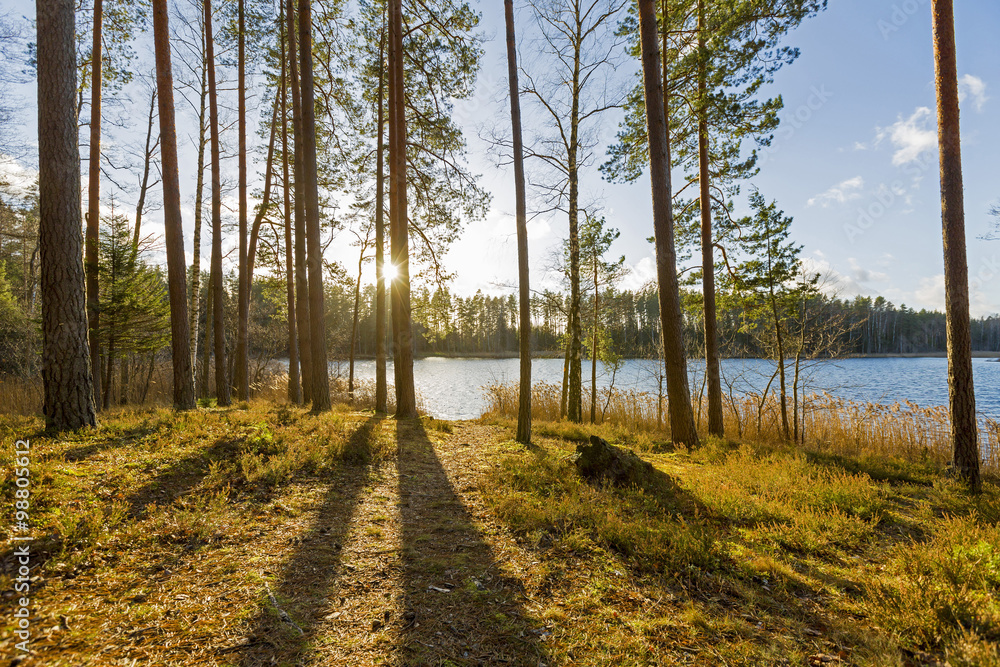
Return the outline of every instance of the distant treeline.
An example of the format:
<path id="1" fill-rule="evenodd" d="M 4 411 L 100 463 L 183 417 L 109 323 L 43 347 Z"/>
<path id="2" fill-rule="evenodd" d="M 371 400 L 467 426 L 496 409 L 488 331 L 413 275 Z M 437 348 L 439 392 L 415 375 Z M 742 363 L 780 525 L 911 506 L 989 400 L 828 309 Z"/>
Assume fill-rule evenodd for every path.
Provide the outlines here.
<path id="1" fill-rule="evenodd" d="M 946 334 L 944 313 L 896 306 L 883 298 L 857 297 L 847 300 L 821 296 L 811 299 L 807 308 L 816 315 L 810 326 L 840 339 L 829 348 L 841 354 L 903 354 L 945 352 Z M 518 350 L 517 305 L 515 295 L 491 296 L 480 293 L 466 297 L 453 295 L 443 287 L 432 291 L 425 288 L 413 292 L 415 351 L 419 354 L 516 354 Z M 636 291 L 609 291 L 600 295 L 598 323 L 615 354 L 630 358 L 659 355 L 659 309 L 656 291 L 652 288 Z M 726 357 L 766 357 L 771 353 L 762 347 L 754 322 L 748 322 L 747 308 L 736 298 L 720 299 L 719 321 L 722 350 Z M 538 351 L 562 351 L 567 325 L 569 295 L 546 291 L 532 298 L 533 348 Z M 700 293 L 685 290 L 684 333 L 689 354 L 699 357 L 703 344 Z M 1000 314 L 972 320 L 973 351 L 1000 351 Z M 329 331 L 349 331 L 354 297 L 350 290 L 335 287 L 330 292 Z M 373 286 L 363 293 L 359 324 L 358 355 L 367 356 L 374 354 Z M 593 324 L 593 298 L 588 296 L 583 303 L 585 339 L 590 340 Z M 336 335 L 330 350 L 339 356 L 347 353 L 350 339 Z"/>
<path id="2" fill-rule="evenodd" d="M 794 321 L 787 326 L 791 336 L 801 329 L 821 333 L 825 340 L 805 345 L 819 355 L 935 353 L 945 351 L 946 329 L 944 313 L 896 306 L 883 298 L 856 297 L 848 301 L 815 295 L 800 307 L 798 316 L 806 325 L 797 329 Z M 412 293 L 415 354 L 514 355 L 518 352 L 517 305 L 515 295 L 491 296 L 478 292 L 471 296 L 455 296 L 445 287 L 419 288 Z M 10 209 L 0 205 L 0 362 L 0 374 L 29 375 L 38 372 L 40 351 L 37 258 L 37 239 L 31 224 L 34 210 L 15 217 Z M 597 318 L 603 346 L 616 356 L 628 358 L 659 356 L 659 305 L 655 289 L 621 290 L 608 289 L 600 294 Z M 257 377 L 271 359 L 287 356 L 287 313 L 283 280 L 262 275 L 253 282 L 250 313 L 251 374 Z M 761 337 L 762 322 L 752 320 L 761 313 L 737 296 L 719 293 L 719 320 L 722 355 L 729 357 L 772 357 L 767 336 Z M 340 270 L 332 270 L 326 285 L 326 330 L 331 359 L 349 357 L 357 281 Z M 560 353 L 565 349 L 569 295 L 545 290 L 532 298 L 533 350 Z M 374 285 L 361 288 L 355 355 L 368 358 L 375 355 Z M 700 292 L 684 290 L 684 338 L 689 356 L 698 357 L 703 354 L 703 325 Z M 973 351 L 1000 352 L 1000 314 L 972 320 Z M 236 305 L 236 277 L 228 275 L 224 288 L 227 341 L 235 341 Z M 586 354 L 593 338 L 594 295 L 585 293 L 581 309 Z M 167 337 L 157 338 L 154 344 L 138 346 L 135 352 L 145 358 L 164 349 Z M 204 333 L 198 340 L 198 367 L 204 363 Z M 199 311 L 199 332 L 205 332 L 206 314 L 204 301 Z M 166 281 L 153 301 L 166 300 Z M 165 334 L 166 320 L 158 326 Z"/>

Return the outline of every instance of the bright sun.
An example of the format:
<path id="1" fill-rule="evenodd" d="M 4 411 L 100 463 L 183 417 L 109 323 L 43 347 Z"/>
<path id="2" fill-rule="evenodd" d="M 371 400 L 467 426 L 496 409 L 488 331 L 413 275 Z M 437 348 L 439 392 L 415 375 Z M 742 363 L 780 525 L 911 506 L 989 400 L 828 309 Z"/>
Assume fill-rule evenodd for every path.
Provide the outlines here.
<path id="1" fill-rule="evenodd" d="M 386 262 L 383 266 L 383 270 L 384 280 L 388 283 L 390 283 L 396 279 L 398 274 L 397 267 L 390 262 Z"/>

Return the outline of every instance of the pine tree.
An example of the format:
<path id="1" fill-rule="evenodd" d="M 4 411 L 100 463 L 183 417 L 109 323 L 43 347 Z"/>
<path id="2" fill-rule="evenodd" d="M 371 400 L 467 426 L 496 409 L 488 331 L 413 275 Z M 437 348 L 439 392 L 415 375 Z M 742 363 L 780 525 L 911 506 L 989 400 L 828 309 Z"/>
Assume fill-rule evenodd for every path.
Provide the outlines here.
<path id="1" fill-rule="evenodd" d="M 97 420 L 88 342 L 80 211 L 81 179 L 75 107 L 76 77 L 74 42 L 74 3 L 70 0 L 51 0 L 37 6 L 37 41 L 39 164 L 39 234 L 41 258 L 44 412 L 47 428 L 59 431 L 97 425 Z"/>
<path id="2" fill-rule="evenodd" d="M 789 240 L 792 219 L 779 210 L 775 202 L 767 203 L 759 191 L 754 191 L 749 198 L 755 215 L 743 221 L 741 227 L 743 236 L 742 247 L 749 257 L 734 269 L 734 284 L 745 305 L 743 315 L 754 329 L 757 322 L 767 322 L 762 338 L 773 343 L 761 346 L 772 349 L 779 379 L 779 399 L 783 434 L 786 440 L 791 440 L 792 434 L 789 420 L 788 395 L 786 377 L 786 361 L 791 348 L 788 341 L 788 326 L 802 300 L 815 295 L 818 276 L 805 276 L 801 281 L 801 264 L 799 258 L 802 246 Z"/>
<path id="3" fill-rule="evenodd" d="M 588 345 L 591 359 L 591 393 L 590 416 L 591 423 L 596 423 L 597 387 L 597 360 L 610 361 L 613 356 L 603 335 L 600 319 L 601 309 L 601 288 L 619 280 L 626 272 L 624 255 L 608 262 L 604 258 L 611 246 L 621 233 L 616 229 L 608 226 L 604 217 L 588 216 L 580 230 L 580 252 L 582 263 L 593 288 L 593 306 L 590 337 Z"/>
<path id="4" fill-rule="evenodd" d="M 227 406 L 231 404 L 231 388 L 228 376 L 227 352 L 224 311 L 222 256 L 222 203 L 220 127 L 214 49 L 213 12 L 211 0 L 204 0 L 204 18 L 206 49 L 206 67 L 208 75 L 209 119 L 211 142 L 212 176 L 212 240 L 210 281 L 213 300 L 214 340 L 216 398 L 218 406 Z"/>
<path id="5" fill-rule="evenodd" d="M 144 261 L 143 256 L 148 248 L 148 241 L 135 248 L 132 242 L 132 231 L 125 216 L 116 214 L 113 210 L 103 226 L 99 256 L 101 297 L 100 308 L 102 315 L 99 339 L 105 351 L 106 372 L 102 399 L 104 409 L 110 406 L 115 362 L 125 363 L 129 355 L 155 353 L 167 345 L 170 337 L 169 302 L 166 285 L 161 272 Z M 126 388 L 120 385 L 119 392 L 125 392 Z"/>
<path id="6" fill-rule="evenodd" d="M 954 465 L 971 490 L 981 489 L 980 463 L 971 349 L 969 291 L 965 228 L 957 65 L 953 5 L 951 0 L 932 0 L 933 31 L 936 81 L 945 277 L 949 390 Z"/>
<path id="7" fill-rule="evenodd" d="M 164 221 L 171 316 L 171 331 L 174 390 L 173 394 L 175 407 L 180 410 L 193 409 L 195 404 L 187 310 L 186 275 L 179 183 L 169 24 L 166 0 L 152 0 L 157 80 L 157 94 L 160 128 L 161 166 L 163 187 Z"/>
<path id="8" fill-rule="evenodd" d="M 667 377 L 671 438 L 674 442 L 693 448 L 698 446 L 699 440 L 690 399 L 686 360 L 684 352 L 683 332 L 674 238 L 670 164 L 670 143 L 667 122 L 669 115 L 669 94 L 663 84 L 654 0 L 638 0 L 639 23 L 647 138 L 652 194 L 661 334 Z"/>
<path id="9" fill-rule="evenodd" d="M 517 441 L 527 445 L 531 440 L 531 327 L 527 229 L 526 198 L 520 108 L 513 0 L 505 0 L 505 17 L 509 88 L 512 128 L 512 145 L 514 166 L 516 221 L 518 248 L 519 284 L 519 337 L 520 375 L 518 420 L 516 437 Z"/>

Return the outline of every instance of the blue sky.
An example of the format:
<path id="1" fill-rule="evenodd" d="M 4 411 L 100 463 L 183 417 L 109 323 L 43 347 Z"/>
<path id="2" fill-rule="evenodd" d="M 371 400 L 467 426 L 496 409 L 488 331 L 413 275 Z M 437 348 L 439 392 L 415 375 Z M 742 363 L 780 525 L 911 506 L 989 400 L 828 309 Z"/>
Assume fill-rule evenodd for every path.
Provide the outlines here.
<path id="1" fill-rule="evenodd" d="M 804 245 L 803 256 L 816 270 L 829 274 L 842 295 L 882 295 L 894 303 L 916 308 L 943 308 L 943 271 L 929 0 L 831 0 L 830 8 L 789 35 L 786 43 L 802 48 L 797 62 L 781 70 L 767 94 L 784 96 L 783 122 L 753 184 L 794 218 L 793 237 Z M 989 0 L 956 2 L 959 70 L 963 78 L 962 129 L 972 307 L 976 316 L 1000 312 L 1000 241 L 979 240 L 991 229 L 990 206 L 1000 201 L 997 161 L 1000 150 L 1000 129 L 996 123 L 998 72 L 1000 64 L 1000 4 Z M 497 275 L 510 282 L 517 276 L 509 173 L 488 180 L 495 194 L 494 213 L 486 224 L 472 226 L 450 257 L 459 271 L 459 291 L 487 288 Z M 585 182 L 591 190 L 603 190 L 607 220 L 623 232 L 615 248 L 634 268 L 630 283 L 639 284 L 653 276 L 652 251 L 645 239 L 652 233 L 648 178 L 630 186 L 610 185 L 592 177 Z M 531 241 L 534 267 L 543 266 L 545 251 L 565 235 L 565 215 L 534 222 Z M 503 43 L 495 41 L 489 45 L 484 74 L 503 77 Z M 485 24 L 500 32 L 502 5 L 499 1 L 483 8 Z"/>
<path id="2" fill-rule="evenodd" d="M 943 274 L 929 0 L 831 0 L 829 9 L 790 34 L 785 43 L 802 48 L 799 60 L 779 72 L 767 95 L 783 95 L 782 124 L 753 184 L 795 219 L 793 234 L 810 266 L 830 276 L 829 286 L 844 295 L 867 294 L 916 308 L 943 309 Z M 1000 201 L 997 158 L 1000 153 L 1000 127 L 995 121 L 1000 98 L 1000 39 L 1000 3 L 990 0 L 956 2 L 959 69 L 962 85 L 963 158 L 973 315 L 1000 313 L 1000 241 L 981 240 L 993 225 L 988 208 Z M 511 171 L 496 168 L 477 136 L 481 124 L 496 120 L 506 122 L 506 78 L 502 2 L 479 3 L 489 41 L 476 97 L 455 107 L 470 139 L 471 163 L 495 198 L 488 219 L 470 224 L 444 261 L 457 276 L 453 288 L 457 293 L 501 292 L 517 278 Z M 626 186 L 602 182 L 595 169 L 582 180 L 587 195 L 602 200 L 604 216 L 623 232 L 613 251 L 624 255 L 633 270 L 625 284 L 635 288 L 654 276 L 651 247 L 645 240 L 652 232 L 648 178 Z M 554 284 L 554 277 L 544 271 L 551 251 L 567 233 L 564 213 L 535 218 L 529 227 L 534 287 Z M 185 227 L 190 258 L 193 179 L 182 179 Z M 352 252 L 345 234 L 343 243 L 334 242 L 330 254 L 350 265 Z M 33 4 L 17 1 L 0 5 L 12 14 L 33 15 Z M 611 114 L 604 119 L 604 137 L 611 139 L 619 119 Z M 25 136 L 34 136 L 33 106 L 25 114 Z M 158 211 L 149 215 L 148 231 L 162 231 Z M 22 95 L 33 103 L 34 91 L 25 86 Z M 540 119 L 525 115 L 525 126 Z"/>

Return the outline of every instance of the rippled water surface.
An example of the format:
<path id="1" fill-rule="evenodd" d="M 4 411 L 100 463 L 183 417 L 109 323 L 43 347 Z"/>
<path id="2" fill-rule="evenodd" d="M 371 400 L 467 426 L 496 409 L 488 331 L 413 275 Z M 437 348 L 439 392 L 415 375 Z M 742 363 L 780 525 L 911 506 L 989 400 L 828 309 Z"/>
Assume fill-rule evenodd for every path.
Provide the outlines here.
<path id="1" fill-rule="evenodd" d="M 804 372 L 807 392 L 827 390 L 835 396 L 851 400 L 890 403 L 908 400 L 922 407 L 947 405 L 947 360 L 942 358 L 890 358 L 886 359 L 852 359 L 814 364 Z M 433 357 L 415 361 L 414 368 L 417 391 L 430 414 L 444 419 L 465 419 L 480 416 L 484 406 L 483 386 L 499 382 L 517 382 L 520 362 L 516 359 L 457 359 Z M 760 391 L 766 385 L 776 366 L 768 360 L 723 360 L 724 392 L 730 382 L 736 392 Z M 1000 419 L 1000 364 L 984 359 L 975 359 L 973 363 L 977 395 L 977 407 L 982 416 Z M 657 385 L 653 361 L 627 360 L 615 378 L 615 387 L 656 392 Z M 533 381 L 559 383 L 562 379 L 562 359 L 535 359 L 533 363 Z M 691 386 L 696 391 L 702 384 L 703 362 L 695 360 L 689 363 Z M 356 363 L 356 376 L 364 380 L 374 380 L 374 361 L 364 360 Z M 610 383 L 610 374 L 599 364 L 598 386 L 605 387 Z M 331 372 L 347 376 L 347 362 L 332 362 Z M 589 362 L 585 362 L 584 379 L 589 382 L 590 372 Z"/>

